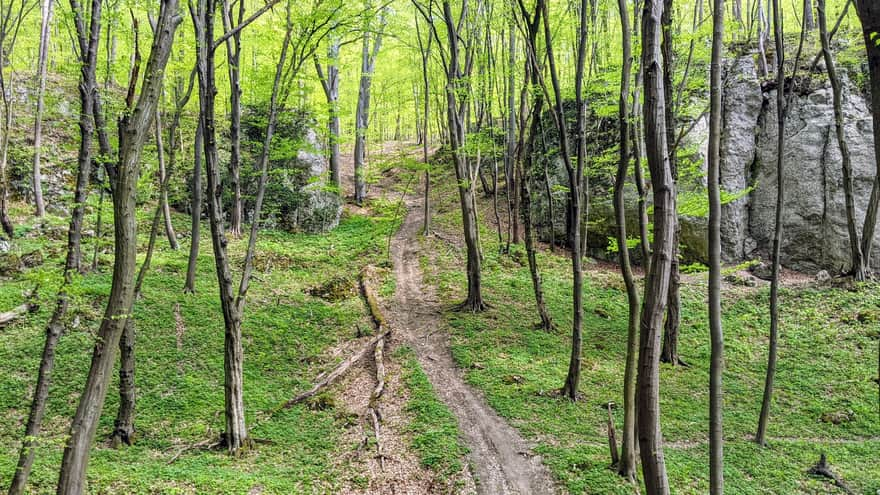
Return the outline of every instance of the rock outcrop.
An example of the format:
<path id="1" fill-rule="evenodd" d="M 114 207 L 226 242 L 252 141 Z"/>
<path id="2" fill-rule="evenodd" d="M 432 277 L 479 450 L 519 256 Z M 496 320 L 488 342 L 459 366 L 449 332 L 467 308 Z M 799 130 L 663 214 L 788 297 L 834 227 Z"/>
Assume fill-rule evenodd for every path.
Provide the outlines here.
<path id="1" fill-rule="evenodd" d="M 284 229 L 313 233 L 327 232 L 338 226 L 342 210 L 342 201 L 338 192 L 329 188 L 327 182 L 329 166 L 328 161 L 321 151 L 319 139 L 314 130 L 307 129 L 301 145 L 291 167 L 281 174 L 281 187 L 287 190 L 288 203 L 281 205 L 279 223 Z"/>
<path id="2" fill-rule="evenodd" d="M 793 93 L 786 123 L 786 143 L 784 153 L 784 179 L 786 190 L 782 252 L 782 264 L 788 268 L 809 272 L 824 270 L 839 272 L 849 269 L 849 249 L 840 154 L 835 133 L 831 88 L 824 74 L 813 74 L 811 88 L 799 88 Z M 723 260 L 733 263 L 754 259 L 768 259 L 772 244 L 777 188 L 776 155 L 777 143 L 776 88 L 769 84 L 762 88 L 753 57 L 746 56 L 725 62 L 721 155 L 721 182 L 724 203 L 721 224 Z M 876 171 L 872 119 L 869 101 L 840 69 L 842 79 L 846 136 L 852 158 L 857 224 L 860 232 Z M 682 253 L 686 262 L 707 262 L 707 219 L 704 213 L 686 212 L 683 206 L 706 194 L 705 173 L 680 177 L 679 193 Z M 610 184 L 600 182 L 591 188 L 589 247 L 592 255 L 607 256 L 608 238 L 615 235 Z M 704 172 L 708 129 L 703 116 L 688 134 L 682 149 L 693 150 L 694 158 Z M 540 171 L 535 188 L 536 224 L 548 226 L 545 185 Z M 554 228 L 557 240 L 564 240 L 566 217 L 564 191 L 554 201 Z M 637 234 L 636 198 L 634 186 L 627 184 L 627 228 L 634 238 Z M 564 190 L 568 180 L 559 159 L 550 162 L 548 173 L 551 189 Z M 880 261 L 880 232 L 875 237 L 872 264 L 876 267 Z M 542 237 L 547 238 L 545 226 Z"/>

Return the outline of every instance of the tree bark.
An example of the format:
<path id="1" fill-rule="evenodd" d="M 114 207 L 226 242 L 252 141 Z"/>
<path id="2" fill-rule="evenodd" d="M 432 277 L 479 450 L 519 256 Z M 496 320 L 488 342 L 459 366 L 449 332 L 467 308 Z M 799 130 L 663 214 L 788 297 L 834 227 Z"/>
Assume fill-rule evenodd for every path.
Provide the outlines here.
<path id="1" fill-rule="evenodd" d="M 677 365 L 682 364 L 679 354 L 679 331 L 681 316 L 679 259 L 680 225 L 677 210 L 677 189 L 678 171 L 677 162 L 675 110 L 673 92 L 674 86 L 673 75 L 674 57 L 672 16 L 673 0 L 664 0 L 664 9 L 661 21 L 662 25 L 662 34 L 661 49 L 663 61 L 663 80 L 664 96 L 666 105 L 665 114 L 667 153 L 674 186 L 673 196 L 675 213 L 674 218 L 674 236 L 667 311 L 660 357 L 661 362 Z"/>
<path id="2" fill-rule="evenodd" d="M 779 319 L 778 300 L 779 277 L 783 226 L 785 193 L 784 174 L 784 164 L 786 105 L 784 86 L 784 44 L 781 14 L 778 0 L 773 0 L 774 35 L 776 44 L 777 86 L 776 104 L 777 108 L 777 127 L 778 131 L 777 142 L 777 195 L 774 234 L 772 249 L 772 274 L 770 294 L 770 330 L 768 356 L 768 363 L 761 409 L 755 441 L 762 446 L 766 445 L 766 433 L 771 406 L 777 360 L 777 348 Z"/>
<path id="3" fill-rule="evenodd" d="M 118 343 L 131 313 L 134 295 L 133 281 L 136 258 L 136 196 L 141 154 L 145 140 L 152 125 L 162 86 L 162 75 L 167 64 L 175 32 L 180 19 L 177 15 L 178 0 L 162 0 L 156 30 L 141 89 L 137 102 L 120 122 L 120 136 L 119 157 L 113 197 L 114 210 L 115 252 L 114 268 L 110 294 L 98 335 L 86 384 L 70 428 L 70 437 L 64 451 L 57 491 L 60 495 L 80 494 L 84 492 L 90 449 L 106 395 Z"/>
<path id="4" fill-rule="evenodd" d="M 41 0 L 41 27 L 38 68 L 38 86 L 34 130 L 34 157 L 32 173 L 35 213 L 38 218 L 45 215 L 45 207 L 42 189 L 41 151 L 42 141 L 42 119 L 44 108 L 44 97 L 46 86 L 48 54 L 54 1 L 50 0 Z"/>
<path id="5" fill-rule="evenodd" d="M 354 153 L 355 201 L 358 205 L 362 204 L 366 197 L 366 134 L 368 130 L 372 79 L 375 68 L 376 58 L 381 47 L 383 33 L 386 23 L 384 8 L 379 15 L 379 27 L 373 32 L 370 20 L 366 23 L 363 36 L 361 63 L 361 73 L 356 111 L 356 129 Z M 371 15 L 372 4 L 369 0 L 365 1 L 365 10 Z"/>
<path id="6" fill-rule="evenodd" d="M 325 74 L 319 60 L 315 56 L 315 66 L 323 88 L 328 107 L 328 157 L 331 181 L 337 189 L 341 191 L 340 158 L 340 149 L 339 142 L 341 129 L 340 125 L 338 99 L 339 93 L 339 61 L 340 41 L 337 37 L 330 41 L 328 52 L 328 66 Z"/>
<path id="7" fill-rule="evenodd" d="M 853 184 L 853 174 L 851 157 L 846 140 L 842 107 L 842 91 L 830 45 L 827 25 L 825 0 L 818 0 L 817 6 L 819 21 L 820 36 L 826 68 L 832 88 L 835 130 L 841 157 L 842 173 L 846 215 L 851 255 L 851 273 L 855 280 L 862 281 L 866 279 L 866 268 L 857 228 Z"/>
<path id="8" fill-rule="evenodd" d="M 200 225 L 202 206 L 202 184 L 201 177 L 203 141 L 203 127 L 200 119 L 196 131 L 194 146 L 194 156 L 191 187 L 191 241 L 187 267 L 187 271 L 184 288 L 184 293 L 195 294 L 195 281 L 197 270 L 197 266 L 200 243 Z"/>
<path id="9" fill-rule="evenodd" d="M 621 80 L 618 109 L 619 129 L 619 161 L 615 180 L 613 198 L 617 232 L 618 253 L 621 272 L 626 288 L 628 304 L 628 324 L 623 392 L 624 404 L 624 422 L 622 448 L 622 454 L 617 468 L 618 474 L 634 483 L 637 475 L 636 452 L 636 426 L 635 422 L 636 406 L 635 380 L 637 360 L 640 305 L 638 290 L 630 263 L 624 199 L 624 189 L 630 161 L 630 118 L 628 108 L 632 62 L 632 54 L 628 7 L 626 0 L 618 0 L 618 9 L 620 18 L 622 35 L 622 53 Z"/>
<path id="10" fill-rule="evenodd" d="M 880 6 L 875 2 L 864 0 L 859 0 L 855 4 L 861 22 L 869 69 L 874 136 L 875 161 L 880 164 L 880 47 L 876 43 L 875 39 L 880 30 Z M 869 265 L 874 241 L 874 234 L 880 209 L 880 173 L 876 173 L 880 168 L 875 166 L 875 176 L 862 231 L 862 251 L 865 259 Z"/>
<path id="11" fill-rule="evenodd" d="M 241 172 L 241 89 L 240 75 L 241 31 L 237 30 L 230 36 L 226 40 L 228 74 L 230 83 L 230 154 L 229 169 L 230 187 L 232 191 L 233 200 L 230 212 L 230 234 L 236 238 L 241 237 L 243 216 L 240 178 Z M 227 0 L 223 0 L 222 13 L 224 32 L 229 33 L 244 21 L 245 2 L 241 0 L 231 3 Z M 233 6 L 236 2 L 238 6 L 237 19 L 233 25 Z"/>
<path id="12" fill-rule="evenodd" d="M 168 190 L 167 188 L 172 171 L 171 167 L 166 167 L 162 129 L 161 113 L 157 105 L 155 120 L 155 137 L 158 155 L 160 194 L 160 206 L 164 222 L 165 231 L 171 250 L 178 250 L 179 246 L 172 222 L 170 208 L 168 201 Z"/>
<path id="13" fill-rule="evenodd" d="M 659 384 L 659 358 L 661 334 L 668 298 L 670 272 L 674 250 L 674 230 L 675 220 L 674 185 L 667 152 L 665 114 L 665 97 L 663 85 L 661 46 L 661 20 L 664 8 L 662 0 L 646 0 L 642 18 L 642 65 L 644 72 L 644 127 L 646 151 L 653 189 L 654 209 L 654 247 L 651 271 L 647 277 L 640 327 L 640 350 L 638 362 L 637 390 L 638 402 L 637 408 L 639 444 L 646 492 L 650 495 L 668 495 L 669 487 L 662 447 L 662 435 L 660 427 Z"/>
<path id="14" fill-rule="evenodd" d="M 710 67 L 710 124 L 708 177 L 709 220 L 708 224 L 709 244 L 709 269 L 708 306 L 710 333 L 710 417 L 709 422 L 710 450 L 710 494 L 721 495 L 724 490 L 723 461 L 723 390 L 722 385 L 724 365 L 724 345 L 721 306 L 721 241 L 720 224 L 722 212 L 720 194 L 720 177 L 722 122 L 722 63 L 724 35 L 724 0 L 714 0 L 712 53 Z"/>

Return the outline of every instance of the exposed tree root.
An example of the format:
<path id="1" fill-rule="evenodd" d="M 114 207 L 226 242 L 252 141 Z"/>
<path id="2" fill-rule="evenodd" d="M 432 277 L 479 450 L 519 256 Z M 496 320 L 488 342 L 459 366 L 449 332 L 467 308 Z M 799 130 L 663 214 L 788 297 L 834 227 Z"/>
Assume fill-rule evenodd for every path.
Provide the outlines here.
<path id="1" fill-rule="evenodd" d="M 269 414 L 271 416 L 283 409 L 288 409 L 294 405 L 299 403 L 316 395 L 322 390 L 328 386 L 334 383 L 341 377 L 355 364 L 362 360 L 370 351 L 379 339 L 384 339 L 391 331 L 387 330 L 370 339 L 362 348 L 339 364 L 333 371 L 326 375 L 321 379 L 309 390 L 287 401 L 278 407 Z"/>
<path id="2" fill-rule="evenodd" d="M 849 494 L 855 495 L 855 492 L 837 475 L 830 470 L 825 453 L 822 453 L 817 464 L 810 468 L 807 472 L 812 475 L 824 477 L 832 481 L 837 486 Z"/>

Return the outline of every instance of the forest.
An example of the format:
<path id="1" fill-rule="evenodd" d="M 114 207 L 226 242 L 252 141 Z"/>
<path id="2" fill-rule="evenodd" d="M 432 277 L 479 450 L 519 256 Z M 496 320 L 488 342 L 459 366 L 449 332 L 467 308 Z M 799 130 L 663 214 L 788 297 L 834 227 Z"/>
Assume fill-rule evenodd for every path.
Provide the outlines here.
<path id="1" fill-rule="evenodd" d="M 723 494 L 880 494 L 880 1 L 861 0 L 0 0 L 0 488 L 10 494 Z"/>

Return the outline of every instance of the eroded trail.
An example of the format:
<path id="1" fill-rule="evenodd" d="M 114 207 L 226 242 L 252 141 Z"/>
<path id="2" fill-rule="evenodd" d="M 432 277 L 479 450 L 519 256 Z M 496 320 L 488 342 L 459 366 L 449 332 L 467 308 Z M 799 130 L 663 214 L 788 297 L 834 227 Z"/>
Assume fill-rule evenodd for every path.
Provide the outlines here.
<path id="1" fill-rule="evenodd" d="M 465 441 L 470 451 L 469 460 L 478 479 L 477 492 L 485 494 L 548 494 L 556 492 L 550 473 L 520 434 L 495 412 L 485 401 L 481 394 L 465 383 L 461 371 L 456 368 L 450 351 L 448 335 L 444 328 L 440 311 L 441 307 L 433 288 L 424 286 L 419 261 L 421 219 L 419 206 L 414 201 L 408 205 L 409 212 L 401 228 L 392 241 L 391 251 L 397 288 L 389 316 L 393 327 L 399 338 L 409 343 L 416 353 L 419 361 L 441 400 L 447 405 L 456 417 Z"/>

